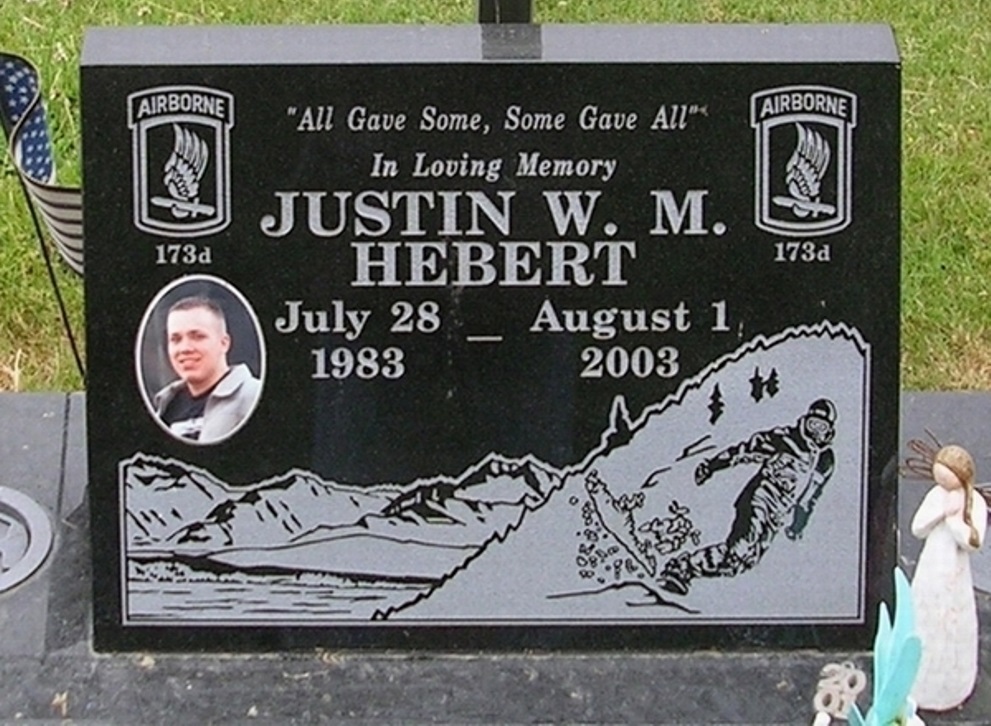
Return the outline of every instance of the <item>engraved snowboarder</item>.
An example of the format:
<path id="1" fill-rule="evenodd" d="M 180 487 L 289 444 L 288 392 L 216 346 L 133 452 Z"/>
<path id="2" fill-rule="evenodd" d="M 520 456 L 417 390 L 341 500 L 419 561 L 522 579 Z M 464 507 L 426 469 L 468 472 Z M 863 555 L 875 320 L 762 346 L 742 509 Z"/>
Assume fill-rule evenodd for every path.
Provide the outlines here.
<path id="1" fill-rule="evenodd" d="M 709 545 L 669 560 L 660 573 L 659 584 L 666 591 L 686 595 L 691 582 L 695 577 L 732 577 L 753 568 L 763 557 L 774 538 L 783 527 L 789 539 L 800 539 L 816 503 L 835 468 L 835 459 L 831 444 L 835 435 L 836 408 L 829 399 L 818 399 L 794 424 L 756 433 L 747 440 L 729 447 L 698 465 L 695 473 L 696 485 L 703 486 L 716 472 L 741 464 L 759 463 L 761 467 L 748 482 L 734 503 L 736 514 L 726 541 Z M 785 527 L 789 514 L 792 520 Z"/>

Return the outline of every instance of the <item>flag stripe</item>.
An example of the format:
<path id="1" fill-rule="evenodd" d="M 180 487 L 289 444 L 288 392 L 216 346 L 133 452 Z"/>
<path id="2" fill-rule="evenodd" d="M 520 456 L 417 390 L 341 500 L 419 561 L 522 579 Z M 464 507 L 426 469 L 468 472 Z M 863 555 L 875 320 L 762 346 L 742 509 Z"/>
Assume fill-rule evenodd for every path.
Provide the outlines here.
<path id="1" fill-rule="evenodd" d="M 47 204 L 52 207 L 60 207 L 68 209 L 77 209 L 81 210 L 82 204 L 81 191 L 77 188 L 73 188 L 57 187 L 39 183 L 29 178 L 25 180 L 27 185 L 38 198 L 44 199 Z"/>
<path id="2" fill-rule="evenodd" d="M 43 208 L 47 214 L 57 219 L 61 219 L 70 222 L 77 222 L 82 225 L 83 211 L 82 206 L 78 203 L 82 199 L 77 197 L 77 203 L 72 206 L 69 206 L 63 203 L 52 203 L 52 194 L 45 194 L 43 190 L 39 190 L 35 184 L 27 183 L 28 191 L 36 204 Z"/>
<path id="3" fill-rule="evenodd" d="M 47 224 L 53 227 L 55 231 L 61 236 L 67 238 L 74 238 L 81 239 L 82 233 L 82 228 L 81 224 L 73 222 L 65 222 L 54 217 L 41 205 L 38 206 Z"/>
<path id="4" fill-rule="evenodd" d="M 81 209 L 77 209 L 52 205 L 39 198 L 35 197 L 35 202 L 45 207 L 46 213 L 49 217 L 63 224 L 74 224 L 81 227 L 82 219 Z"/>

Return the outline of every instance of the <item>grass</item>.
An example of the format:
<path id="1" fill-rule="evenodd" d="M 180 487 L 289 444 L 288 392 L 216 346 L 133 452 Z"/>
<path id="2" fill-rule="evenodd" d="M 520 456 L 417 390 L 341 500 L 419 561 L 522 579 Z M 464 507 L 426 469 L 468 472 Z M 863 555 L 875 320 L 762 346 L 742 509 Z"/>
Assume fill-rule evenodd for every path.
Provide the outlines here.
<path id="1" fill-rule="evenodd" d="M 991 180 L 991 30 L 983 3 L 970 0 L 766 0 L 602 0 L 536 0 L 534 15 L 540 23 L 751 22 L 888 22 L 895 28 L 903 58 L 903 183 L 902 384 L 911 389 L 991 389 L 991 326 L 987 325 L 991 303 Z M 27 56 L 39 66 L 55 134 L 61 182 L 79 183 L 79 102 L 77 66 L 85 25 L 239 23 L 471 23 L 475 0 L 297 0 L 291 3 L 272 0 L 175 0 L 169 3 L 138 0 L 2 0 L 0 7 L 0 48 Z M 71 390 L 82 386 L 59 322 L 58 314 L 14 171 L 5 155 L 0 164 L 0 390 Z M 60 266 L 58 273 L 77 331 L 83 331 L 81 281 Z"/>

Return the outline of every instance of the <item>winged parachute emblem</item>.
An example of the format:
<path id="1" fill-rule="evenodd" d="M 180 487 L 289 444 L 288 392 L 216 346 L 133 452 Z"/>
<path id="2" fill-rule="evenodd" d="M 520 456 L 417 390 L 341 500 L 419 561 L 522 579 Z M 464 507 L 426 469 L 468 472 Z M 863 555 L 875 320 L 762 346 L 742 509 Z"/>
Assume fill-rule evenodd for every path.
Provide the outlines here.
<path id="1" fill-rule="evenodd" d="M 836 213 L 836 207 L 820 201 L 820 192 L 822 180 L 828 169 L 831 157 L 830 146 L 819 133 L 796 122 L 797 142 L 795 149 L 786 165 L 786 175 L 785 179 L 790 196 L 773 196 L 773 202 L 780 206 L 789 207 L 796 216 L 802 218 L 811 216 L 816 219 L 820 214 L 830 216 Z"/>
<path id="2" fill-rule="evenodd" d="M 152 204 L 170 209 L 173 216 L 178 219 L 214 214 L 215 208 L 210 205 L 201 204 L 199 200 L 199 187 L 210 157 L 208 144 L 195 133 L 176 124 L 172 124 L 175 139 L 173 150 L 164 167 L 163 181 L 170 195 L 169 197 L 155 196 L 151 198 Z"/>

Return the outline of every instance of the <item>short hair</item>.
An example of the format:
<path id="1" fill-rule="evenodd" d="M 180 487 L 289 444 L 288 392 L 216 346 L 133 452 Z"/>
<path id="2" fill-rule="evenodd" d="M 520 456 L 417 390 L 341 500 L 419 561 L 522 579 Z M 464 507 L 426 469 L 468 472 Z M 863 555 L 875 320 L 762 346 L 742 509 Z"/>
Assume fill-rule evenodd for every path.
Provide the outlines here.
<path id="1" fill-rule="evenodd" d="M 204 296 L 188 296 L 179 300 L 169 307 L 167 315 L 171 315 L 174 312 L 195 309 L 199 308 L 208 310 L 217 317 L 221 324 L 221 328 L 225 333 L 227 328 L 226 320 L 226 316 L 220 304 L 214 300 Z"/>

